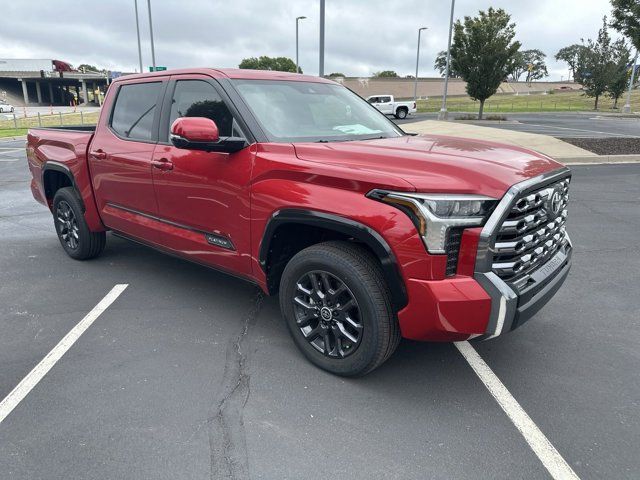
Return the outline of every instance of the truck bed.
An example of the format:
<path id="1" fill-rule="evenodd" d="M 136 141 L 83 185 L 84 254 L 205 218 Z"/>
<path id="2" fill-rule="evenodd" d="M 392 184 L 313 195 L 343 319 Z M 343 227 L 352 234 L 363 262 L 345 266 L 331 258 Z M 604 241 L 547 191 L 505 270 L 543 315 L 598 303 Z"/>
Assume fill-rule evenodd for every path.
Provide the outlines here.
<path id="1" fill-rule="evenodd" d="M 34 130 L 63 131 L 70 131 L 91 132 L 95 132 L 96 128 L 96 125 L 66 125 L 64 126 L 38 127 L 32 127 L 28 130 Z"/>
<path id="2" fill-rule="evenodd" d="M 51 179 L 54 171 L 63 173 L 78 190 L 87 209 L 94 205 L 87 161 L 87 152 L 95 131 L 96 126 L 84 125 L 75 126 L 45 127 L 30 128 L 28 132 L 26 149 L 28 165 L 33 177 L 31 188 L 35 198 L 39 201 L 51 207 L 52 198 L 47 189 L 47 181 Z"/>

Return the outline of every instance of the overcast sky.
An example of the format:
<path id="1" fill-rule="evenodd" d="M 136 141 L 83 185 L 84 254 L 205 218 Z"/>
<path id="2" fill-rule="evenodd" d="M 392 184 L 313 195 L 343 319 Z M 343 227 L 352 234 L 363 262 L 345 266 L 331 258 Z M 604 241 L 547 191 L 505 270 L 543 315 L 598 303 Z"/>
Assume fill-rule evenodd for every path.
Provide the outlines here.
<path id="1" fill-rule="evenodd" d="M 201 66 L 236 67 L 242 58 L 262 55 L 295 57 L 295 16 L 307 16 L 300 24 L 300 65 L 305 73 L 318 74 L 319 16 L 319 0 L 151 0 L 157 65 L 173 68 Z M 134 8 L 134 0 L 111 0 L 92 2 L 77 0 L 2 1 L 0 37 L 0 58 L 55 58 L 77 65 L 86 63 L 113 70 L 134 71 L 138 69 Z M 426 26 L 430 29 L 423 33 L 420 76 L 434 76 L 433 61 L 437 52 L 446 49 L 450 0 L 326 0 L 326 30 L 325 73 L 340 72 L 350 76 L 366 76 L 376 71 L 389 69 L 405 75 L 414 73 L 418 26 Z M 552 58 L 558 49 L 587 37 L 595 38 L 603 16 L 611 11 L 608 0 L 457 0 L 455 18 L 472 15 L 491 6 L 504 8 L 516 23 L 517 38 L 525 49 L 536 48 L 547 53 L 550 79 L 554 80 L 567 75 L 567 68 Z M 138 0 L 144 67 L 151 65 L 146 0 Z"/>

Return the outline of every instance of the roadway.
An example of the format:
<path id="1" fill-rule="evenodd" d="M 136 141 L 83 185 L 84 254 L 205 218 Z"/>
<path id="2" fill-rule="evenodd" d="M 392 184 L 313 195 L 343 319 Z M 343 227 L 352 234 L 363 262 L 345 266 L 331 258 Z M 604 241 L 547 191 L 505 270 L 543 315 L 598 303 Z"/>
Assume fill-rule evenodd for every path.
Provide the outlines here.
<path id="1" fill-rule="evenodd" d="M 39 113 L 42 115 L 49 115 L 52 113 L 57 114 L 60 112 L 64 114 L 78 112 L 90 113 L 99 111 L 101 107 L 91 106 L 83 107 L 59 106 L 36 106 L 22 107 L 16 106 L 14 112 L 16 118 L 22 118 L 26 116 L 31 117 L 35 117 Z M 5 112 L 0 114 L 0 120 L 10 120 L 13 118 L 13 114 Z"/>
<path id="2" fill-rule="evenodd" d="M 541 462 L 453 344 L 402 342 L 394 356 L 378 370 L 359 380 L 331 376 L 306 362 L 291 341 L 280 317 L 277 298 L 264 298 L 254 287 L 234 278 L 159 253 L 110 235 L 104 255 L 90 262 L 75 262 L 65 255 L 55 234 L 50 212 L 31 198 L 23 141 L 0 143 L 0 400 L 4 398 L 117 283 L 129 285 L 0 424 L 0 477 L 9 479 L 200 478 L 312 479 L 549 478 Z M 640 385 L 638 381 L 640 332 L 639 299 L 640 165 L 575 166 L 568 225 L 575 247 L 573 271 L 556 297 L 521 329 L 494 340 L 475 344 L 475 348 L 578 476 L 584 479 L 632 479 L 639 475 Z"/>
<path id="3" fill-rule="evenodd" d="M 552 136 L 560 138 L 564 137 L 587 138 L 636 137 L 640 137 L 640 118 L 633 118 L 605 115 L 599 115 L 595 113 L 512 113 L 500 114 L 506 117 L 508 121 L 464 121 L 468 123 L 483 126 Z M 405 120 L 394 120 L 399 126 L 422 120 L 437 120 L 437 114 L 427 113 L 419 113 L 410 116 Z M 453 119 L 463 114 L 451 112 L 449 117 Z"/>

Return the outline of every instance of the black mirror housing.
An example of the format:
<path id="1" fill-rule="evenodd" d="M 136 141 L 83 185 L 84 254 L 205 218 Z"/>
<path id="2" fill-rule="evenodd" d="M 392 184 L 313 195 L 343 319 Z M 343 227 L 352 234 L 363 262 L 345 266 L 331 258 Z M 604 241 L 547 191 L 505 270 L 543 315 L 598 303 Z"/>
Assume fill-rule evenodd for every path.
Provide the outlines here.
<path id="1" fill-rule="evenodd" d="M 241 137 L 224 137 L 215 142 L 204 142 L 190 141 L 178 135 L 171 135 L 171 142 L 176 148 L 192 150 L 200 150 L 210 152 L 233 153 L 241 150 L 247 146 L 247 143 L 245 139 Z"/>

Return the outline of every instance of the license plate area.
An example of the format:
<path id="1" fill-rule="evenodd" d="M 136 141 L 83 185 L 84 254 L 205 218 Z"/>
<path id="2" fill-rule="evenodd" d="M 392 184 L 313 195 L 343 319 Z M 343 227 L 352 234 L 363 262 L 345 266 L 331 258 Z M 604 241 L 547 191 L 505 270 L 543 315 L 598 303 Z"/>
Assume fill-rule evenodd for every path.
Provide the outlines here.
<path id="1" fill-rule="evenodd" d="M 534 281 L 536 285 L 540 283 L 553 276 L 553 275 L 564 263 L 567 257 L 567 256 L 563 251 L 559 251 L 547 262 L 545 264 L 530 275 L 530 280 Z"/>

